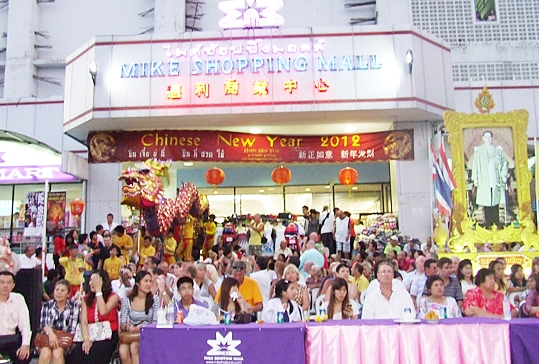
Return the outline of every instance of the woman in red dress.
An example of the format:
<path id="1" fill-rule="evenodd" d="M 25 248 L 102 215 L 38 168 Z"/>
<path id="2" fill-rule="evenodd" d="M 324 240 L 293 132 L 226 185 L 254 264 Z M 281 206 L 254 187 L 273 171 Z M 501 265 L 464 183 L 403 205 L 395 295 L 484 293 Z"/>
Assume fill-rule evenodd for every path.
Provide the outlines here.
<path id="1" fill-rule="evenodd" d="M 468 290 L 464 299 L 463 308 L 464 314 L 469 317 L 503 318 L 503 307 L 504 295 L 495 289 L 496 287 L 495 275 L 492 269 L 483 268 L 479 270 L 475 278 L 476 288 Z"/>

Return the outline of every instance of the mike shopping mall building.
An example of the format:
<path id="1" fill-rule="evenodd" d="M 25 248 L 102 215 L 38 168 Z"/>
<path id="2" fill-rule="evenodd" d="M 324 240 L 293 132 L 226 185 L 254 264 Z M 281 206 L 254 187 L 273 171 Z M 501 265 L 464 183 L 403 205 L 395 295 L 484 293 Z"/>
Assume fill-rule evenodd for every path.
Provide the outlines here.
<path id="1" fill-rule="evenodd" d="M 474 113 L 474 99 L 486 84 L 496 100 L 495 113 L 524 108 L 530 112 L 528 136 L 537 136 L 538 51 L 534 20 L 521 18 L 518 14 L 538 10 L 512 5 L 505 1 L 487 1 L 490 7 L 480 10 L 475 1 L 446 1 L 442 7 L 435 1 L 411 1 L 381 0 L 361 6 L 339 1 L 223 1 L 213 2 L 149 0 L 134 4 L 128 0 L 112 4 L 101 0 L 77 9 L 62 2 L 48 4 L 23 0 L 0 10 L 0 19 L 5 18 L 7 36 L 0 40 L 0 98 L 1 151 L 14 156 L 0 161 L 0 235 L 13 236 L 26 226 L 33 192 L 55 192 L 65 213 L 64 228 L 74 227 L 91 230 L 112 211 L 117 222 L 129 218 L 132 212 L 120 206 L 121 186 L 118 177 L 123 169 L 149 159 L 173 161 L 164 195 L 172 198 L 181 182 L 192 182 L 209 197 L 211 212 L 220 217 L 236 214 L 276 214 L 285 211 L 300 215 L 303 204 L 320 211 L 324 205 L 350 211 L 355 219 L 394 214 L 403 233 L 423 239 L 431 233 L 433 202 L 429 145 L 434 136 L 442 132 L 442 115 L 446 109 Z M 282 164 L 292 172 L 292 179 L 284 187 L 272 181 L 271 172 Z M 215 187 L 204 181 L 205 172 L 215 166 L 225 171 L 225 182 Z M 341 185 L 338 172 L 347 166 L 356 169 L 360 178 L 352 185 Z M 71 214 L 70 201 L 81 198 L 86 206 L 80 218 Z M 490 13 L 493 5 L 498 18 L 475 16 L 479 12 Z M 44 211 L 51 209 L 48 201 L 35 202 Z"/>

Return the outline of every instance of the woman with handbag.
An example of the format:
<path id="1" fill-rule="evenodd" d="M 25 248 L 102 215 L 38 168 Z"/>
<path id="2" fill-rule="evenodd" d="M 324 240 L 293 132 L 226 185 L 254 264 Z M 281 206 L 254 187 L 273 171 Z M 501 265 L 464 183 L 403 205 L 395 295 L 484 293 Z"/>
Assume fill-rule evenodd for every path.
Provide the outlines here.
<path id="1" fill-rule="evenodd" d="M 42 308 L 41 313 L 40 327 L 41 333 L 37 334 L 35 338 L 35 345 L 40 348 L 39 357 L 39 364 L 48 364 L 52 362 L 54 364 L 62 364 L 66 361 L 64 356 L 67 349 L 71 347 L 77 324 L 80 310 L 79 303 L 68 299 L 71 289 L 70 283 L 66 280 L 59 280 L 55 285 L 53 299 L 45 303 Z"/>
<path id="2" fill-rule="evenodd" d="M 139 359 L 140 329 L 144 326 L 157 322 L 157 313 L 160 306 L 159 297 L 153 295 L 151 291 L 152 285 L 152 275 L 147 271 L 142 270 L 138 272 L 135 278 L 135 284 L 130 295 L 122 300 L 120 316 L 120 342 L 119 351 L 122 364 L 139 364 Z"/>
<path id="3" fill-rule="evenodd" d="M 117 347 L 119 339 L 118 332 L 118 313 L 119 297 L 112 290 L 110 279 L 106 271 L 102 270 L 97 270 L 91 275 L 89 283 L 90 293 L 85 296 L 81 305 L 80 324 L 77 328 L 74 340 L 77 344 L 72 354 L 67 357 L 67 364 L 108 364 L 113 354 Z"/>

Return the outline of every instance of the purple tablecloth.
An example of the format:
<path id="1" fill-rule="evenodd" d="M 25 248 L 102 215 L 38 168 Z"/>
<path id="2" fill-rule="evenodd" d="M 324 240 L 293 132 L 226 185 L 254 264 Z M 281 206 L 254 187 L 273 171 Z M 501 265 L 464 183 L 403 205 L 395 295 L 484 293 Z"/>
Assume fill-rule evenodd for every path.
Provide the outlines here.
<path id="1" fill-rule="evenodd" d="M 513 364 L 526 364 L 539 363 L 539 320 L 535 318 L 515 319 L 510 321 L 509 331 L 510 333 L 511 355 L 511 360 Z"/>
<path id="2" fill-rule="evenodd" d="M 164 364 L 168 363 L 205 364 L 249 364 L 254 363 L 261 364 L 265 363 L 272 364 L 298 364 L 305 363 L 305 348 L 304 344 L 305 332 L 305 325 L 301 323 L 273 324 L 257 324 L 253 323 L 245 325 L 233 325 L 203 326 L 195 327 L 184 325 L 176 325 L 172 328 L 162 328 L 158 329 L 153 325 L 144 328 L 141 333 L 140 358 L 141 364 Z"/>

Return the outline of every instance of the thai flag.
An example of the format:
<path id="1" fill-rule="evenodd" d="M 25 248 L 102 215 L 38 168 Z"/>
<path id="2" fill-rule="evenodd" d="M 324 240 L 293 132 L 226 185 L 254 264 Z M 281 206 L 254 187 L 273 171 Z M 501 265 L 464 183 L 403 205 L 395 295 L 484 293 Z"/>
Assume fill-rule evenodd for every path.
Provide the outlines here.
<path id="1" fill-rule="evenodd" d="M 433 164 L 433 168 L 434 172 L 433 177 L 435 189 L 435 196 L 436 204 L 441 214 L 448 216 L 452 214 L 451 213 L 453 206 L 450 188 L 448 184 L 444 179 L 439 165 L 438 165 L 433 145 L 431 143 L 430 147 L 432 156 Z"/>
<path id="2" fill-rule="evenodd" d="M 439 164 L 442 174 L 442 176 L 449 187 L 450 191 L 453 191 L 456 187 L 456 183 L 454 177 L 450 168 L 445 150 L 443 141 L 441 141 L 439 153 Z"/>

